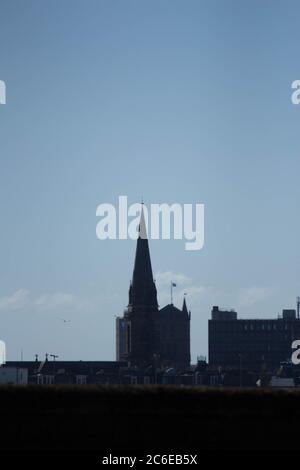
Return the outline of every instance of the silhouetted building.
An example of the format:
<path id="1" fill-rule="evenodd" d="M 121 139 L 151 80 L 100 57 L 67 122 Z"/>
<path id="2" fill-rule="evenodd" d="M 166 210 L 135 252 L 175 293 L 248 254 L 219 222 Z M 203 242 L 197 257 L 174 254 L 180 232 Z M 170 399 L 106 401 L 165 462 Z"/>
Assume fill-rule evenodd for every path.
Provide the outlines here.
<path id="1" fill-rule="evenodd" d="M 152 365 L 155 369 L 162 366 L 184 369 L 190 365 L 190 320 L 191 316 L 187 309 L 185 299 L 181 310 L 170 304 L 160 310 L 158 306 L 156 286 L 153 277 L 148 241 L 146 231 L 143 211 L 142 211 L 136 250 L 132 282 L 129 289 L 129 302 L 123 316 L 116 319 L 116 340 L 117 360 L 126 361 L 143 369 Z"/>
<path id="2" fill-rule="evenodd" d="M 187 370 L 179 371 L 171 367 L 157 369 L 151 365 L 144 369 L 133 366 L 128 366 L 126 362 L 108 361 L 51 361 L 47 359 L 42 361 L 37 359 L 34 361 L 9 361 L 0 367 L 0 384 L 34 384 L 42 386 L 65 385 L 75 385 L 86 386 L 95 384 L 98 385 L 149 385 L 153 384 L 170 385 L 221 385 L 222 377 L 217 371 L 207 370 L 207 364 L 203 363 L 202 367 L 192 366 Z"/>
<path id="3" fill-rule="evenodd" d="M 272 370 L 278 368 L 280 363 L 291 358 L 292 351 L 291 347 L 293 340 L 300 338 L 300 320 L 296 318 L 296 310 L 283 310 L 282 316 L 276 319 L 238 319 L 236 311 L 222 311 L 215 305 L 212 310 L 212 317 L 209 321 L 209 365 L 213 367 L 219 367 L 227 369 L 245 369 L 251 371 L 259 371 L 263 369 Z"/>
<path id="4" fill-rule="evenodd" d="M 2 376 L 6 371 L 7 375 L 13 369 L 19 370 L 19 378 L 17 383 L 21 383 L 20 371 L 26 371 L 26 378 L 29 384 L 47 385 L 60 384 L 80 385 L 97 384 L 117 384 L 121 383 L 120 378 L 123 370 L 127 367 L 126 363 L 111 361 L 49 361 L 46 357 L 46 360 L 40 361 L 36 359 L 35 361 L 9 361 L 1 366 Z"/>
<path id="5" fill-rule="evenodd" d="M 28 369 L 25 368 L 21 366 L 22 367 L 9 367 L 4 364 L 0 366 L 0 384 L 20 384 L 24 385 L 28 384 Z"/>

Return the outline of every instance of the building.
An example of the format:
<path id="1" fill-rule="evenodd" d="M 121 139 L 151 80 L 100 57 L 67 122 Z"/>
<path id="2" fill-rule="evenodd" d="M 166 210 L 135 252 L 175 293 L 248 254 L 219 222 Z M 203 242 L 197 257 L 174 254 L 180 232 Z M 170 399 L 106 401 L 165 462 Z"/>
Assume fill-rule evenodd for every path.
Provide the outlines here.
<path id="1" fill-rule="evenodd" d="M 300 320 L 296 316 L 296 310 L 283 310 L 282 315 L 276 319 L 238 319 L 236 312 L 232 310 L 228 311 L 221 311 L 218 306 L 213 306 L 211 318 L 208 323 L 209 337 L 209 365 L 213 367 L 218 367 L 228 369 L 241 369 L 251 371 L 274 370 L 279 367 L 280 362 L 290 360 L 292 352 L 291 345 L 294 339 L 300 339 Z"/>
<path id="2" fill-rule="evenodd" d="M 11 370 L 26 371 L 26 379 L 29 384 L 46 385 L 55 385 L 59 384 L 68 385 L 107 384 L 119 384 L 122 369 L 127 367 L 126 363 L 111 361 L 49 361 L 46 354 L 46 359 L 42 361 L 37 360 L 33 361 L 7 361 L 0 369 L 6 376 L 11 375 Z M 13 383 L 21 383 L 19 378 L 19 382 Z"/>
<path id="3" fill-rule="evenodd" d="M 182 311 L 175 307 L 172 303 L 159 310 L 156 287 L 153 277 L 151 261 L 143 211 L 142 210 L 137 243 L 132 281 L 129 288 L 129 302 L 123 316 L 116 319 L 116 352 L 118 361 L 127 361 L 130 365 L 137 366 L 143 369 L 151 366 L 155 369 L 159 367 L 174 367 L 178 369 L 188 368 L 190 364 L 190 323 L 191 315 L 184 299 Z"/>
<path id="4" fill-rule="evenodd" d="M 23 367 L 9 367 L 4 364 L 0 366 L 0 384 L 15 384 L 26 385 L 28 382 L 28 369 Z"/>
<path id="5" fill-rule="evenodd" d="M 184 371 L 178 371 L 174 368 L 155 368 L 150 366 L 144 370 L 135 366 L 128 366 L 127 363 L 111 361 L 68 361 L 48 360 L 48 355 L 46 355 L 46 359 L 41 361 L 37 359 L 32 361 L 10 361 L 0 367 L 0 384 L 27 384 L 43 386 L 66 385 L 77 386 L 100 385 L 151 385 L 155 384 L 166 385 L 216 385 L 217 379 L 220 386 L 222 378 L 218 371 L 214 371 L 208 370 L 205 362 L 192 367 Z"/>

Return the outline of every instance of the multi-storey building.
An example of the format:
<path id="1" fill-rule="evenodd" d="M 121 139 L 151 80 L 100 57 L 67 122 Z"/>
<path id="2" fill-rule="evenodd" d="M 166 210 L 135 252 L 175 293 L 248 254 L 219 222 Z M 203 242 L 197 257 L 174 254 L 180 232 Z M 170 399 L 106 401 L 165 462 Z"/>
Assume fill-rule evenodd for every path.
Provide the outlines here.
<path id="1" fill-rule="evenodd" d="M 265 369 L 271 370 L 279 367 L 280 362 L 290 360 L 292 353 L 291 344 L 296 339 L 300 339 L 300 321 L 296 316 L 296 310 L 283 310 L 282 315 L 276 319 L 238 319 L 235 311 L 221 311 L 217 305 L 212 308 L 212 316 L 208 323 L 209 331 L 209 365 L 213 367 L 230 368 L 239 368 L 254 371 L 259 371 Z"/>

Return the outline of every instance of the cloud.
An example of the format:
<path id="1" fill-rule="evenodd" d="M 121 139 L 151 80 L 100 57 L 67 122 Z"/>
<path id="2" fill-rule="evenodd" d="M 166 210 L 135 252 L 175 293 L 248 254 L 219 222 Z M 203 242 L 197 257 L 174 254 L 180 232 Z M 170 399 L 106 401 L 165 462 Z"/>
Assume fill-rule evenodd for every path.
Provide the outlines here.
<path id="1" fill-rule="evenodd" d="M 80 311 L 90 311 L 92 307 L 92 302 L 87 301 L 72 294 L 57 292 L 59 293 L 44 294 L 37 296 L 32 295 L 29 290 L 24 289 L 20 289 L 10 295 L 0 298 L 0 312 L 6 313 L 13 312 L 17 312 L 54 313 L 68 313 Z"/>
<path id="2" fill-rule="evenodd" d="M 171 299 L 170 284 L 172 280 L 177 285 L 173 289 L 173 301 L 175 305 L 181 307 L 185 293 L 187 297 L 188 308 L 205 315 L 210 315 L 210 311 L 213 305 L 217 305 L 225 309 L 230 308 L 246 310 L 255 305 L 258 305 L 273 295 L 273 289 L 269 287 L 261 287 L 255 286 L 236 289 L 238 290 L 224 290 L 218 289 L 212 286 L 198 285 L 189 277 L 182 273 L 177 273 L 170 271 L 156 273 L 156 281 L 159 304 L 162 307 L 170 303 Z M 85 298 L 69 293 L 60 292 L 48 293 L 34 295 L 28 290 L 23 288 L 17 290 L 10 295 L 0 297 L 0 313 L 20 312 L 29 313 L 56 315 L 89 314 L 93 314 L 99 311 L 104 305 L 108 308 L 119 306 L 122 301 L 119 296 L 112 295 L 111 297 L 106 294 Z"/>
<path id="3" fill-rule="evenodd" d="M 171 280 L 178 285 L 173 290 L 173 298 L 175 304 L 180 305 L 185 293 L 187 297 L 188 306 L 197 311 L 206 312 L 208 315 L 213 305 L 218 305 L 222 308 L 227 309 L 233 308 L 238 310 L 241 309 L 246 309 L 262 302 L 272 296 L 274 292 L 272 288 L 263 286 L 262 287 L 256 286 L 241 288 L 235 290 L 231 289 L 224 290 L 211 286 L 197 285 L 194 280 L 182 273 L 175 273 L 171 271 L 157 272 L 156 277 L 156 282 L 159 300 L 159 304 L 163 306 L 169 303 L 171 295 L 170 290 L 170 286 Z"/>
<path id="4" fill-rule="evenodd" d="M 251 287 L 245 288 L 240 288 L 237 297 L 237 308 L 242 307 L 250 307 L 270 297 L 273 293 L 273 289 L 269 287 L 260 287 L 255 286 Z"/>
<path id="5" fill-rule="evenodd" d="M 177 273 L 170 271 L 164 272 L 157 272 L 155 277 L 159 300 L 160 305 L 163 306 L 171 302 L 170 298 L 171 294 L 170 290 L 171 280 L 177 285 L 173 289 L 173 293 L 174 303 L 181 304 L 186 293 L 189 304 L 202 303 L 206 303 L 213 298 L 214 290 L 212 287 L 197 285 L 193 284 L 193 279 L 182 273 Z"/>
<path id="6" fill-rule="evenodd" d="M 30 293 L 28 290 L 24 289 L 19 289 L 11 295 L 0 298 L 0 312 L 5 311 L 16 311 L 20 310 L 25 307 L 30 303 Z"/>
<path id="7" fill-rule="evenodd" d="M 40 310 L 44 310 L 55 309 L 63 307 L 69 307 L 69 306 L 73 307 L 78 304 L 78 299 L 73 295 L 65 293 L 55 293 L 53 294 L 45 294 L 35 299 L 33 299 L 33 303 L 36 308 Z"/>

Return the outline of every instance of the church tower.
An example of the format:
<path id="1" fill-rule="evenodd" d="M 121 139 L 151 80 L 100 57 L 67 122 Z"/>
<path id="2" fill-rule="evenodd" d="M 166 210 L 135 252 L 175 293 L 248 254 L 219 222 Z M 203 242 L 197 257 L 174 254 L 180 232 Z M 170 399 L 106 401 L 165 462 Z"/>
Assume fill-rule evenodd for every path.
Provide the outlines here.
<path id="1" fill-rule="evenodd" d="M 172 303 L 159 310 L 157 299 L 157 291 L 153 276 L 143 208 L 142 208 L 139 229 L 139 235 L 137 242 L 132 280 L 129 289 L 129 302 L 123 316 L 116 319 L 116 344 L 117 360 L 127 362 L 131 365 L 144 369 L 150 366 L 166 368 L 175 368 L 179 370 L 184 370 L 190 366 L 190 325 L 191 315 L 184 300 L 182 309 L 176 308 Z"/>
<path id="2" fill-rule="evenodd" d="M 143 208 L 142 207 L 139 229 L 139 236 L 137 241 L 133 274 L 129 289 L 129 301 L 123 317 L 116 320 L 116 325 L 117 359 L 127 361 L 132 365 L 136 365 L 139 367 L 146 367 L 153 363 L 156 351 L 155 326 L 157 321 L 158 307 L 156 286 L 153 277 L 149 247 L 146 230 Z"/>

